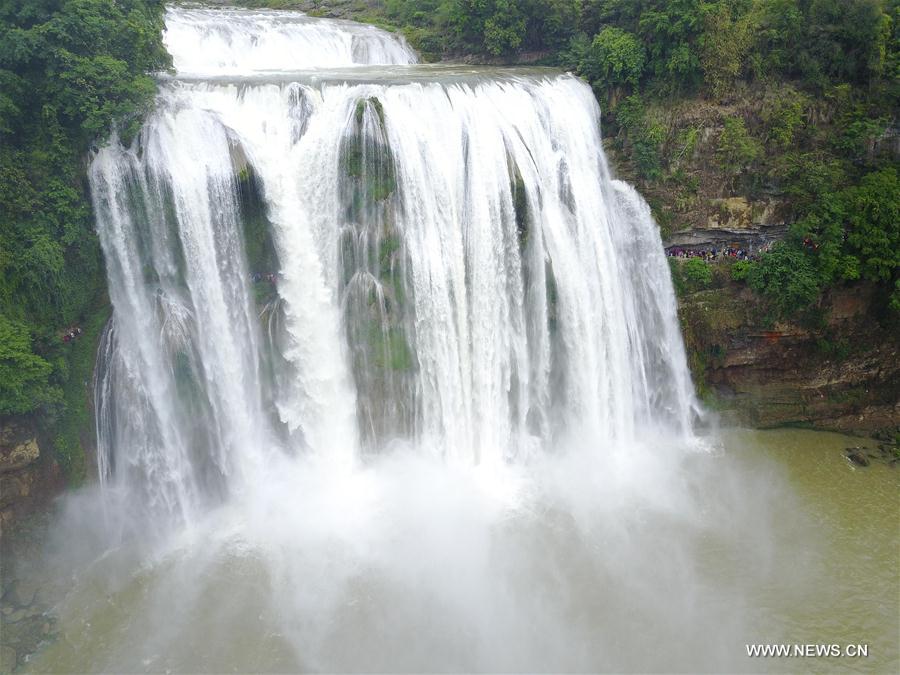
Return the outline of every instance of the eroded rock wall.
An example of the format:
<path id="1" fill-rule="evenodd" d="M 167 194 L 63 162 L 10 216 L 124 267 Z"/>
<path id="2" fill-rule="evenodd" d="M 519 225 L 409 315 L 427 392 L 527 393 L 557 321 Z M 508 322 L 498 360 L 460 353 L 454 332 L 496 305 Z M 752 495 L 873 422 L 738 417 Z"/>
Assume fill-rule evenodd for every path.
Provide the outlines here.
<path id="1" fill-rule="evenodd" d="M 877 299 L 872 287 L 862 285 L 831 291 L 821 303 L 819 323 L 814 327 L 788 322 L 770 322 L 757 296 L 741 284 L 725 283 L 716 288 L 683 294 L 679 301 L 679 313 L 694 379 L 703 398 L 729 421 L 759 427 L 806 425 L 824 429 L 857 433 L 896 432 L 900 423 L 900 337 L 892 327 L 880 324 L 876 316 Z"/>
<path id="2" fill-rule="evenodd" d="M 15 521 L 32 510 L 39 504 L 44 503 L 61 489 L 63 483 L 58 464 L 50 458 L 42 455 L 39 441 L 31 425 L 25 420 L 0 418 L 0 536 Z"/>

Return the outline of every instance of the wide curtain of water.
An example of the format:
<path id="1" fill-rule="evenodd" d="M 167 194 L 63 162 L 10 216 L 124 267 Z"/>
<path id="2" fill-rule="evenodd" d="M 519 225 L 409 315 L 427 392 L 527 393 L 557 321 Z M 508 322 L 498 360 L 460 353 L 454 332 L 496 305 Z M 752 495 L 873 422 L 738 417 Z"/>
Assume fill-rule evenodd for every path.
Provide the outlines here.
<path id="1" fill-rule="evenodd" d="M 60 615 L 83 626 L 45 663 L 80 670 L 585 670 L 754 669 L 742 646 L 760 639 L 756 590 L 798 581 L 796 570 L 776 569 L 791 536 L 800 557 L 805 524 L 790 489 L 762 462 L 741 463 L 703 422 L 688 373 L 668 268 L 649 208 L 632 187 L 611 177 L 602 149 L 598 105 L 585 82 L 553 70 L 420 66 L 405 42 L 374 28 L 283 12 L 172 7 L 167 14 L 166 40 L 176 73 L 162 76 L 156 109 L 133 142 L 112 141 L 90 163 L 90 183 L 114 312 L 99 349 L 95 390 L 99 485 L 68 501 L 56 561 L 73 579 Z"/>

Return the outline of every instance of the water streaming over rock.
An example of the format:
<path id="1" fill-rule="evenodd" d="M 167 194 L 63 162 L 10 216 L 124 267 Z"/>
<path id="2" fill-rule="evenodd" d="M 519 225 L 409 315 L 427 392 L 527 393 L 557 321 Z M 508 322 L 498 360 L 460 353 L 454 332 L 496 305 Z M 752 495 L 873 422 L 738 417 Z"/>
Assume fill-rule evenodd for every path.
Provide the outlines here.
<path id="1" fill-rule="evenodd" d="M 745 656 L 744 642 L 818 641 L 835 617 L 852 640 L 867 639 L 870 629 L 852 628 L 846 608 L 821 589 L 833 589 L 865 563 L 820 570 L 830 549 L 818 504 L 805 510 L 767 463 L 749 461 L 743 445 L 720 446 L 715 435 L 695 437 L 690 429 L 696 412 L 667 266 L 647 205 L 629 185 L 611 178 L 601 146 L 598 109 L 589 88 L 575 77 L 547 69 L 481 69 L 413 64 L 414 54 L 402 42 L 379 30 L 276 11 L 170 8 L 167 41 L 177 73 L 163 75 L 156 109 L 132 143 L 114 142 L 97 152 L 89 171 L 114 316 L 101 341 L 95 381 L 101 485 L 67 496 L 53 538 L 48 577 L 65 586 L 55 610 L 62 633 L 28 666 L 42 672 L 757 672 L 761 663 Z M 896 604 L 853 625 L 881 626 L 878 642 L 890 646 L 896 633 Z M 871 534 L 853 559 L 871 561 Z M 814 621 L 809 607 L 829 607 Z"/>
<path id="2" fill-rule="evenodd" d="M 344 466 L 399 441 L 461 464 L 500 466 L 551 450 L 562 436 L 593 439 L 600 453 L 605 443 L 627 442 L 649 431 L 688 435 L 695 404 L 675 315 L 675 302 L 656 226 L 645 203 L 629 185 L 611 178 L 602 150 L 597 106 L 588 86 L 570 75 L 541 70 L 499 72 L 409 66 L 415 56 L 406 45 L 376 29 L 276 12 L 169 9 L 167 40 L 178 74 L 164 81 L 156 110 L 129 148 L 115 142 L 98 152 L 89 170 L 99 233 L 106 258 L 115 316 L 101 350 L 97 391 L 102 480 L 154 509 L 179 519 L 242 488 L 273 453 L 311 453 Z"/>
<path id="3" fill-rule="evenodd" d="M 416 55 L 400 38 L 370 26 L 349 22 L 317 19 L 295 12 L 248 11 L 223 8 L 212 10 L 174 7 L 168 10 L 166 17 L 166 46 L 173 58 L 173 64 L 179 75 L 208 76 L 358 65 L 411 64 L 416 62 Z"/>

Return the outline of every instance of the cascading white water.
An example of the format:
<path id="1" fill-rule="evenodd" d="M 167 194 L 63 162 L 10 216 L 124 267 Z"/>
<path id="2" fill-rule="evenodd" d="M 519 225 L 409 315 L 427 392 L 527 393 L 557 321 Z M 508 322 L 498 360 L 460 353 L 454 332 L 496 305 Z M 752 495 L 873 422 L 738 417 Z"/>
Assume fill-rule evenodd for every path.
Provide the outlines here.
<path id="1" fill-rule="evenodd" d="M 853 641 L 878 638 L 874 667 L 891 667 L 897 605 L 877 604 L 896 579 L 873 576 L 872 540 L 857 518 L 827 516 L 832 496 L 804 507 L 767 463 L 752 459 L 751 434 L 693 436 L 695 408 L 666 262 L 647 205 L 629 185 L 611 178 L 601 149 L 598 108 L 586 84 L 553 70 L 421 66 L 403 42 L 375 29 L 278 12 L 173 8 L 166 16 L 177 75 L 162 75 L 158 107 L 133 143 L 114 142 L 97 153 L 89 171 L 114 313 L 99 348 L 95 392 L 101 484 L 66 496 L 47 557 L 46 576 L 62 587 L 53 609 L 59 632 L 25 667 L 40 672 L 475 672 L 755 672 L 769 664 L 746 658 L 745 643 L 820 642 L 838 622 Z M 823 566 L 827 540 L 852 532 L 862 542 L 847 568 Z M 850 569 L 874 600 L 850 613 L 840 586 Z"/>
<path id="2" fill-rule="evenodd" d="M 270 452 L 307 451 L 345 463 L 397 439 L 464 464 L 500 465 L 549 447 L 563 435 L 626 443 L 647 429 L 689 433 L 694 400 L 676 320 L 668 270 L 650 211 L 631 187 L 611 179 L 602 154 L 596 102 L 587 86 L 571 76 L 542 71 L 495 74 L 400 68 L 309 74 L 310 66 L 407 65 L 414 57 L 406 46 L 373 29 L 270 12 L 170 9 L 167 38 L 179 76 L 164 83 L 157 110 L 130 149 L 114 143 L 99 152 L 90 169 L 99 231 L 108 263 L 115 320 L 100 379 L 102 467 L 175 513 L 234 487 Z M 249 235 L 240 191 L 252 191 L 263 206 L 257 216 L 273 241 L 278 269 L 252 269 L 242 242 Z M 278 301 L 268 307 L 278 317 L 272 341 L 262 340 L 252 275 L 276 273 Z M 264 378 L 262 363 L 271 363 L 276 376 Z"/>
<path id="3" fill-rule="evenodd" d="M 216 10 L 179 8 L 175 7 L 167 10 L 165 44 L 173 59 L 173 65 L 180 76 L 212 76 L 358 65 L 411 64 L 416 62 L 416 55 L 402 40 L 381 30 L 355 23 L 315 19 L 297 12 L 250 11 L 221 8 Z"/>
<path id="4" fill-rule="evenodd" d="M 66 531 L 83 531 L 89 567 L 96 547 L 110 551 L 103 565 L 117 571 L 130 548 L 156 588 L 153 598 L 178 597 L 185 606 L 172 616 L 154 600 L 133 609 L 112 648 L 69 667 L 129 669 L 137 654 L 154 668 L 217 669 L 239 662 L 249 669 L 420 669 L 438 664 L 468 670 L 659 666 L 654 657 L 628 662 L 608 656 L 630 639 L 631 600 L 644 596 L 632 619 L 674 642 L 685 613 L 724 628 L 734 598 L 703 587 L 690 565 L 695 543 L 714 532 L 748 532 L 737 525 L 717 526 L 737 508 L 727 499 L 710 512 L 691 470 L 695 401 L 677 323 L 667 264 L 648 207 L 631 186 L 611 178 L 601 147 L 598 108 L 589 88 L 573 76 L 544 69 L 491 70 L 412 65 L 408 47 L 373 29 L 270 12 L 170 9 L 167 39 L 178 73 L 163 77 L 157 108 L 130 145 L 114 141 L 92 159 L 90 181 L 115 313 L 100 348 L 96 385 L 101 499 L 74 505 Z M 232 619 L 245 610 L 259 616 L 265 653 L 232 651 Z M 195 653 L 182 635 L 198 620 L 216 653 Z M 417 636 L 417 646 L 399 656 L 385 633 Z M 692 590 L 650 601 L 645 585 Z M 659 568 L 659 543 L 683 564 Z M 730 538 L 716 544 L 727 552 L 740 548 Z"/>

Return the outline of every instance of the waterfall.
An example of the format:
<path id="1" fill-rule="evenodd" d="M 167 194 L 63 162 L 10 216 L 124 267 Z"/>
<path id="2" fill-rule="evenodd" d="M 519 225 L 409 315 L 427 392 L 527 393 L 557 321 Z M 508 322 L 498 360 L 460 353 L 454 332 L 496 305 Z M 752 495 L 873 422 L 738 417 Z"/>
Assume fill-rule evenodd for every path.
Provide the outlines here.
<path id="1" fill-rule="evenodd" d="M 416 55 L 401 39 L 373 27 L 347 22 L 317 19 L 295 12 L 248 11 L 223 8 L 212 10 L 171 7 L 167 10 L 165 43 L 179 75 L 201 77 L 359 65 L 410 64 L 417 62 Z"/>
<path id="2" fill-rule="evenodd" d="M 303 456 L 346 467 L 401 446 L 458 466 L 501 467 L 529 462 L 575 438 L 600 454 L 654 435 L 688 438 L 696 406 L 677 322 L 668 266 L 648 207 L 633 188 L 611 177 L 600 142 L 599 109 L 588 86 L 575 77 L 547 69 L 490 70 L 414 65 L 415 55 L 402 41 L 374 28 L 271 11 L 174 8 L 168 10 L 166 42 L 175 62 L 176 75 L 163 77 L 156 109 L 132 144 L 115 140 L 97 153 L 90 166 L 90 181 L 114 313 L 100 352 L 96 390 L 102 484 L 163 522 L 183 522 L 253 486 L 264 466 L 278 458 Z"/>
<path id="3" fill-rule="evenodd" d="M 799 608 L 791 573 L 808 568 L 803 529 L 776 472 L 691 429 L 698 409 L 686 363 L 667 262 L 648 206 L 632 187 L 613 178 L 602 151 L 599 108 L 587 84 L 555 69 L 420 65 L 404 42 L 375 28 L 275 11 L 175 7 L 168 10 L 166 39 L 176 72 L 160 74 L 156 106 L 134 139 L 114 138 L 93 156 L 88 174 L 113 311 L 99 348 L 94 376 L 99 483 L 66 497 L 55 531 L 51 578 L 68 586 L 58 609 L 62 634 L 32 666 L 43 672 L 405 671 L 568 672 L 738 671 L 747 667 L 743 643 L 781 640 L 796 624 L 768 621 L 778 600 Z"/>

